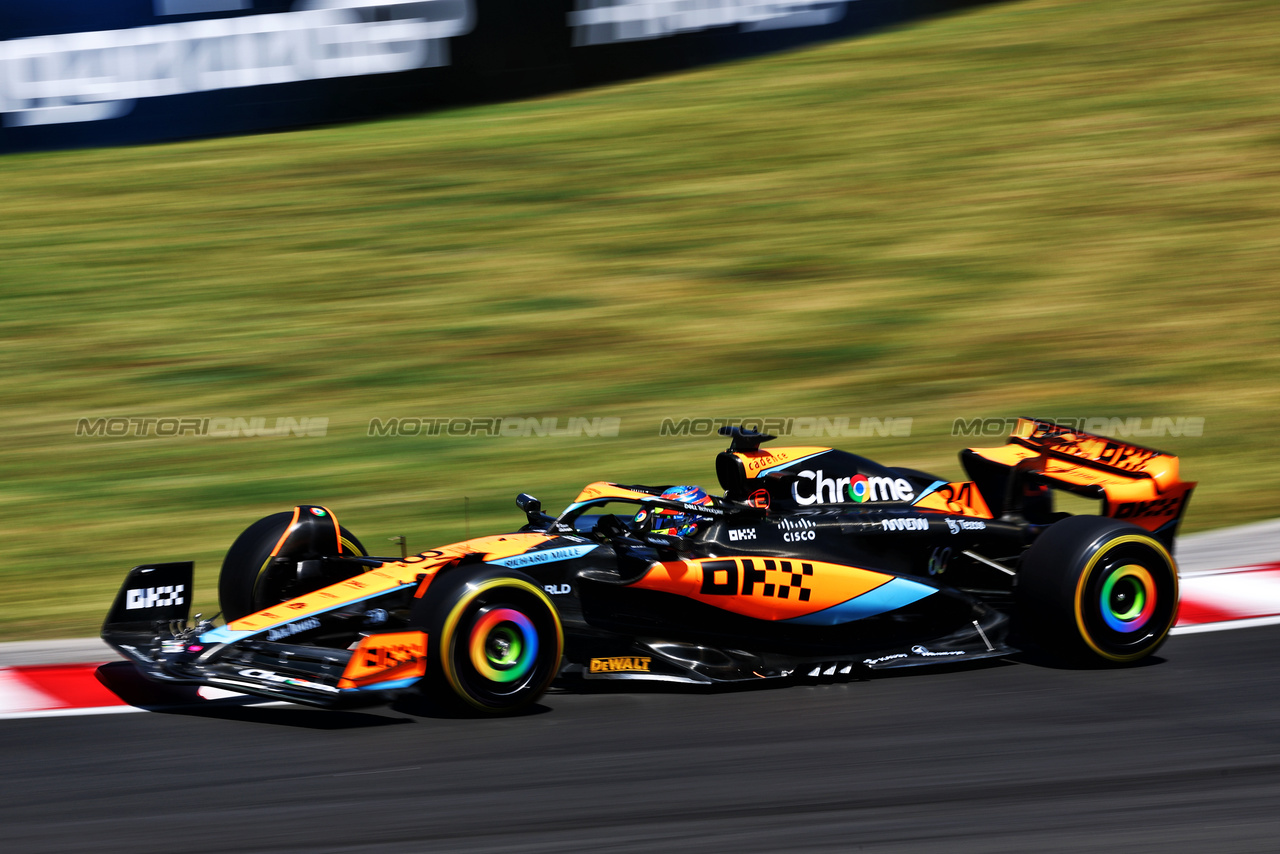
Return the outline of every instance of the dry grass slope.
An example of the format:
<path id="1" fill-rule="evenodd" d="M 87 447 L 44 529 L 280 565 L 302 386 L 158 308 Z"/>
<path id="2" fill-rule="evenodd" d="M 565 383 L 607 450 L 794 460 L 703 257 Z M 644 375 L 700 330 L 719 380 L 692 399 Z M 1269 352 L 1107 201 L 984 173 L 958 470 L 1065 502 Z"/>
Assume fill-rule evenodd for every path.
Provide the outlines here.
<path id="1" fill-rule="evenodd" d="M 1184 472 L 1202 482 L 1187 523 L 1193 529 L 1274 515 L 1280 492 L 1280 463 L 1271 441 L 1280 390 L 1280 261 L 1280 18 L 1270 0 L 1025 0 L 787 55 L 560 97 L 360 125 L 146 148 L 13 156 L 0 161 L 0 359 L 0 531 L 7 550 L 0 576 L 0 639 L 93 633 L 125 569 L 142 560 L 196 558 L 206 614 L 222 550 L 253 519 L 300 501 L 328 503 L 372 548 L 403 532 L 418 549 L 462 535 L 461 496 L 469 496 L 473 532 L 517 524 L 510 496 L 527 489 L 557 507 L 588 479 L 710 482 L 718 440 L 659 438 L 662 418 L 735 414 L 913 417 L 911 437 L 853 442 L 864 454 L 958 477 L 953 419 L 1031 414 L 1205 417 L 1205 435 L 1149 440 L 1184 457 Z M 398 416 L 620 416 L 619 439 L 367 438 L 368 419 Z M 78 418 L 112 416 L 327 416 L 326 438 L 76 439 Z"/>

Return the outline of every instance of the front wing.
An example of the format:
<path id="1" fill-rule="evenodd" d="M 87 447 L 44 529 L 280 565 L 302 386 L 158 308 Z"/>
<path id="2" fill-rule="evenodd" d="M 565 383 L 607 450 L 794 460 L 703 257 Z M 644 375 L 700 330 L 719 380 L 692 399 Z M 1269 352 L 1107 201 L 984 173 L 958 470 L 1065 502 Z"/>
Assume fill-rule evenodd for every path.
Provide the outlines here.
<path id="1" fill-rule="evenodd" d="M 103 627 L 102 637 L 150 679 L 161 683 L 202 685 L 326 708 L 383 701 L 398 692 L 416 685 L 426 673 L 428 641 L 426 632 L 401 630 L 369 633 L 350 649 L 268 640 L 261 636 L 223 641 L 204 624 L 188 626 L 193 564 L 185 562 L 138 566 L 130 572 Z"/>

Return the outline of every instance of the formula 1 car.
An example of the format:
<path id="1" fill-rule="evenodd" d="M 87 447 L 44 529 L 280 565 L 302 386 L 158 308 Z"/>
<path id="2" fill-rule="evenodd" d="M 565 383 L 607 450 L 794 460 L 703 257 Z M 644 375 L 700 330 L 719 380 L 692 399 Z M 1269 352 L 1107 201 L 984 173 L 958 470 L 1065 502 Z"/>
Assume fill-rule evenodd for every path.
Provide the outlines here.
<path id="1" fill-rule="evenodd" d="M 824 447 L 760 448 L 771 436 L 736 427 L 722 430 L 732 444 L 715 459 L 721 497 L 693 488 L 592 483 L 555 518 L 526 493 L 516 499 L 527 520 L 518 531 L 472 539 L 411 555 L 373 558 L 324 506 L 305 505 L 261 519 L 241 534 L 225 557 L 218 587 L 225 625 L 188 618 L 193 563 L 157 563 L 131 570 L 104 624 L 102 636 L 152 681 L 204 685 L 325 707 L 385 701 L 409 690 L 497 715 L 531 704 L 554 681 L 652 681 L 714 685 L 794 678 L 841 679 L 880 670 L 979 660 L 1016 653 L 1009 630 L 1058 656 L 1105 664 L 1131 663 L 1148 656 L 1163 642 L 1175 619 L 1179 593 L 1172 541 L 1195 484 L 1179 480 L 1177 457 L 1038 420 L 1021 419 L 1005 446 L 960 452 L 970 480 L 955 483 Z M 1057 490 L 1099 501 L 1100 515 L 1071 515 L 1053 510 Z"/>

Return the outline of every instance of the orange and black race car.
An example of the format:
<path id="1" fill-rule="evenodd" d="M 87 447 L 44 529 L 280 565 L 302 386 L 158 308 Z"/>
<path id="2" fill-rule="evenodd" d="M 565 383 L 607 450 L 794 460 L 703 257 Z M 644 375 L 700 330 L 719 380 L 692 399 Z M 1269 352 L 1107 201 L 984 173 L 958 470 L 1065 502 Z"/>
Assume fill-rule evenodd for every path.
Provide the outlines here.
<path id="1" fill-rule="evenodd" d="M 1005 446 L 960 452 L 970 480 L 954 483 L 826 447 L 761 448 L 772 437 L 735 427 L 714 468 L 723 493 L 714 497 L 697 488 L 592 483 L 558 516 L 547 515 L 530 495 L 516 498 L 527 519 L 518 531 L 473 539 L 411 555 L 373 558 L 325 507 L 302 505 L 253 523 L 233 544 L 222 566 L 219 591 L 225 625 L 188 620 L 192 563 L 140 565 L 130 572 L 106 620 L 102 636 L 154 681 L 198 684 L 321 706 L 383 701 L 409 690 L 498 714 L 531 704 L 554 680 L 643 680 L 710 685 L 790 678 L 840 679 L 884 669 L 953 663 L 1010 655 L 1025 643 L 1062 657 L 1108 664 L 1137 662 L 1161 645 L 1176 617 L 1179 584 L 1171 545 L 1194 484 L 1180 480 L 1177 457 L 1042 421 L 1022 419 Z M 1098 501 L 1099 515 L 1070 515 L 1053 509 L 1057 490 Z"/>

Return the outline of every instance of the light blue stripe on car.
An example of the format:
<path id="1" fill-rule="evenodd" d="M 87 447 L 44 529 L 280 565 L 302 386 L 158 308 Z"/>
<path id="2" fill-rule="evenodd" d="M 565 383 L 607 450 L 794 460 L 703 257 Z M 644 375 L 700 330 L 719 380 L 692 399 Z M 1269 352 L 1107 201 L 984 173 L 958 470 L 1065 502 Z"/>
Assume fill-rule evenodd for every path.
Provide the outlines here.
<path id="1" fill-rule="evenodd" d="M 888 582 L 866 593 L 824 610 L 785 621 L 793 624 L 830 626 L 844 624 L 902 608 L 938 592 L 937 588 L 904 578 L 894 578 Z"/>
<path id="2" fill-rule="evenodd" d="M 401 689 L 410 687 L 419 682 L 424 677 L 412 677 L 404 679 L 377 683 L 369 685 L 346 689 L 341 689 L 345 692 L 360 691 L 380 691 Z"/>
<path id="3" fill-rule="evenodd" d="M 488 561 L 488 563 L 509 568 L 519 568 L 572 559 L 580 557 L 599 547 L 597 544 L 585 544 L 530 552 L 505 558 Z"/>
<path id="4" fill-rule="evenodd" d="M 254 630 L 233 630 L 226 626 L 220 626 L 201 635 L 199 639 L 201 643 L 229 643 L 245 639 L 309 616 L 314 616 L 368 599 L 382 596 L 399 589 L 415 586 L 417 581 L 400 587 L 340 602 L 322 610 L 286 617 L 273 624 Z M 580 557 L 599 547 L 598 544 L 584 544 L 532 552 L 506 558 L 489 561 L 489 563 L 510 568 L 520 568 Z"/>
<path id="5" fill-rule="evenodd" d="M 363 601 L 386 595 L 393 592 L 418 585 L 416 581 L 411 583 L 352 599 L 342 601 L 321 610 L 287 617 L 267 626 L 253 630 L 232 630 L 226 625 L 217 627 L 201 635 L 198 640 L 202 643 L 229 643 L 241 640 L 299 620 L 318 615 Z"/>
<path id="6" fill-rule="evenodd" d="M 916 497 L 912 502 L 914 504 L 918 502 L 941 487 L 948 485 L 946 481 L 939 480 L 934 482 Z"/>
<path id="7" fill-rule="evenodd" d="M 248 637 L 258 633 L 257 631 L 242 631 L 232 630 L 224 625 L 211 630 L 201 635 L 198 640 L 202 643 L 228 643 Z M 265 627 L 262 631 L 266 631 Z"/>

